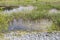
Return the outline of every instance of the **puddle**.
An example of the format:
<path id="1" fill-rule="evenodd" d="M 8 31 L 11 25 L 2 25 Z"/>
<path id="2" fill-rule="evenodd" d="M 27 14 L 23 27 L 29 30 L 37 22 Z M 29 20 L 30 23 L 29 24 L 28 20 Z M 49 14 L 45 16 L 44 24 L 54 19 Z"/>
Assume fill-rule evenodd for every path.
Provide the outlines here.
<path id="1" fill-rule="evenodd" d="M 9 14 L 13 13 L 17 13 L 21 12 L 24 13 L 28 13 L 35 9 L 35 7 L 33 6 L 18 6 L 20 7 L 10 10 L 6 10 L 3 12 Z"/>
<path id="2" fill-rule="evenodd" d="M 42 19 L 38 21 L 32 21 L 26 20 L 28 21 L 22 21 L 24 20 L 20 19 L 17 21 L 15 18 L 12 23 L 11 21 L 9 28 L 7 28 L 11 31 L 12 30 L 24 30 L 29 31 L 36 30 L 40 31 L 38 30 L 46 30 L 48 26 L 49 28 L 52 24 L 52 21 L 50 21 L 47 19 Z"/>

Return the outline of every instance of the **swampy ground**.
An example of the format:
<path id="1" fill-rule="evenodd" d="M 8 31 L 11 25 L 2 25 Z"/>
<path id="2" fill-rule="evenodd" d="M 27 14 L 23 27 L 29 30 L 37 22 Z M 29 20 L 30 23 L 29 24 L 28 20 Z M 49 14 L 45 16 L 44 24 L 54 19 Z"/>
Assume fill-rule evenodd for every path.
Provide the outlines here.
<path id="1" fill-rule="evenodd" d="M 12 31 L 19 31 L 24 30 L 22 32 L 26 31 L 30 31 L 31 33 L 31 31 L 35 32 L 33 31 L 40 32 L 47 32 L 60 31 L 60 0 L 9 0 L 3 1 L 5 0 L 0 0 L 0 32 L 2 36 L 2 33 L 6 33 Z"/>

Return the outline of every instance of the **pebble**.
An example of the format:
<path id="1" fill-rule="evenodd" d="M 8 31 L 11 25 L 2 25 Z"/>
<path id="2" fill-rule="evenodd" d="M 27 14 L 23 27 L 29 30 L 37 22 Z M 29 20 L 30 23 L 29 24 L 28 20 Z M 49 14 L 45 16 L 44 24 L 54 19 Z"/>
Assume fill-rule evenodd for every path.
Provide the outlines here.
<path id="1" fill-rule="evenodd" d="M 49 33 L 45 32 L 38 32 L 36 33 L 28 33 L 21 36 L 17 36 L 10 33 L 9 35 L 10 35 L 12 36 L 7 36 L 8 34 L 5 34 L 4 38 L 6 39 L 13 40 L 60 40 L 60 32 L 53 32 Z M 14 32 L 14 34 L 15 34 L 15 33 Z"/>

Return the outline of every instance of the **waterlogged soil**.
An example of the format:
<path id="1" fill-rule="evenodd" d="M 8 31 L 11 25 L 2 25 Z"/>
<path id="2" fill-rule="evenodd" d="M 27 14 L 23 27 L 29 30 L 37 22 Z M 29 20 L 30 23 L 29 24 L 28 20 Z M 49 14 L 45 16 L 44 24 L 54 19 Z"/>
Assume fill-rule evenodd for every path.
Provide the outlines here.
<path id="1" fill-rule="evenodd" d="M 12 22 L 10 22 L 8 30 L 10 31 L 14 30 L 12 31 L 17 30 L 26 30 L 30 31 L 35 30 L 43 31 L 47 31 L 48 28 L 52 26 L 53 22 L 51 20 L 47 19 L 43 19 L 36 21 L 28 21 L 30 20 L 24 21 L 23 19 L 19 19 L 18 22 L 15 18 Z M 8 14 L 9 14 L 21 12 L 27 13 L 31 12 L 35 9 L 36 9 L 38 8 L 31 5 L 29 6 L 20 6 L 17 8 L 10 10 L 6 10 L 2 12 Z M 52 14 L 56 13 L 54 14 L 59 13 L 59 10 L 55 9 L 51 9 L 47 12 L 51 14 Z"/>
<path id="2" fill-rule="evenodd" d="M 10 31 L 14 30 L 12 31 L 17 30 L 25 30 L 29 31 L 36 30 L 43 31 L 47 31 L 48 28 L 52 26 L 53 22 L 51 20 L 47 19 L 43 19 L 36 21 L 31 21 L 29 20 L 25 21 L 22 19 L 18 19 L 18 22 L 15 18 L 12 22 L 11 21 L 8 29 Z M 27 13 L 31 12 L 35 9 L 37 9 L 37 7 L 30 5 L 31 6 L 27 5 L 29 6 L 20 6 L 17 8 L 10 10 L 6 10 L 2 12 L 8 14 L 9 14 L 21 12 Z M 47 12 L 51 14 L 55 13 L 55 14 L 60 11 L 56 9 L 51 9 Z"/>

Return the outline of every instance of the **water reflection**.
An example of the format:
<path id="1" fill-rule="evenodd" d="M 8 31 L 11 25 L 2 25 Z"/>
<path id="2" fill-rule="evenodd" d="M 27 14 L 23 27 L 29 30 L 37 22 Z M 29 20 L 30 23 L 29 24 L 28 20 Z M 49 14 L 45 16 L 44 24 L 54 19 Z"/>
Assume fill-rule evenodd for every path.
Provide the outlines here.
<path id="1" fill-rule="evenodd" d="M 37 30 L 47 30 L 48 27 L 51 27 L 52 23 L 52 21 L 50 21 L 47 19 L 42 19 L 36 22 L 37 21 L 28 21 L 30 20 L 24 21 L 23 19 L 19 19 L 18 22 L 15 18 L 12 23 L 11 21 L 10 24 L 10 25 L 8 29 L 11 31 L 12 30 L 24 30 L 28 31 Z"/>
<path id="2" fill-rule="evenodd" d="M 14 13 L 25 12 L 30 12 L 36 8 L 33 6 L 18 6 L 20 7 L 9 10 L 6 10 L 3 12 L 9 14 Z"/>

